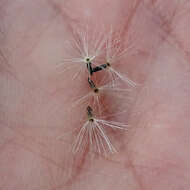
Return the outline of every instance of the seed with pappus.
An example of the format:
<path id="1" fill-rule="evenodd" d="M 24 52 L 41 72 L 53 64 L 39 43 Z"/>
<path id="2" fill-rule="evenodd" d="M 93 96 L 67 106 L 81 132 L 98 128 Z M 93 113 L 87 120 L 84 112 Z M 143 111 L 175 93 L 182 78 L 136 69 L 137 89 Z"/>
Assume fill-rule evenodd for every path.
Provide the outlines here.
<path id="1" fill-rule="evenodd" d="M 80 27 L 73 29 L 73 38 L 67 42 L 67 49 L 68 55 L 63 58 L 58 64 L 57 67 L 60 71 L 62 73 L 67 72 L 65 71 L 71 70 L 75 71 L 74 75 L 71 77 L 74 79 L 79 76 L 80 76 L 81 73 L 86 72 L 86 66 L 90 75 L 92 72 L 91 68 L 93 63 L 99 55 L 103 52 L 102 50 L 104 45 L 107 38 L 103 31 L 101 33 L 101 28 L 98 32 L 94 29 L 90 30 L 88 26 L 84 27 Z"/>
<path id="2" fill-rule="evenodd" d="M 118 109 L 123 112 L 124 112 L 123 108 L 131 98 L 128 93 L 132 90 L 131 89 L 122 87 L 121 87 L 119 82 L 118 84 L 118 80 L 117 78 L 115 82 L 111 81 L 102 85 L 95 85 L 95 83 L 89 78 L 88 77 L 89 89 L 90 91 L 85 95 L 77 99 L 71 106 L 72 109 L 77 106 L 82 105 L 86 105 L 86 106 L 90 103 L 94 110 L 96 110 L 99 115 L 100 116 L 104 115 L 104 110 L 106 107 L 105 103 L 105 99 L 108 98 L 114 100 L 116 100 L 110 103 L 111 105 L 106 106 L 109 107 L 115 108 L 112 113 L 117 112 L 118 112 Z M 121 106 L 117 107 L 117 102 L 122 101 L 120 100 L 124 101 L 123 106 Z M 104 81 L 99 82 L 102 83 L 104 83 Z M 115 103 L 115 107 L 114 105 Z"/>
<path id="3" fill-rule="evenodd" d="M 106 132 L 106 128 L 110 128 L 114 130 L 118 129 L 121 130 L 127 130 L 128 125 L 118 122 L 104 120 L 96 118 L 93 113 L 93 109 L 89 106 L 87 108 L 87 120 L 83 125 L 79 131 L 79 132 L 75 140 L 73 147 L 73 152 L 76 153 L 82 151 L 88 146 L 93 150 L 101 154 L 113 153 L 117 152 L 116 149 L 111 142 L 110 138 L 107 136 Z"/>

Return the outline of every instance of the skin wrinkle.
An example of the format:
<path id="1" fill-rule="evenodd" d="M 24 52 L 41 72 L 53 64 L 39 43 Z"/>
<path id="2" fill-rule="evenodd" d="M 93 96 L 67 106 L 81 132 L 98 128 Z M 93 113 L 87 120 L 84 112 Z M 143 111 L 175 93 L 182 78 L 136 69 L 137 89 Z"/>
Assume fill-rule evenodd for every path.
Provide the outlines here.
<path id="1" fill-rule="evenodd" d="M 139 187 L 141 187 L 136 189 L 143 189 L 143 181 L 139 178 L 141 178 L 141 176 L 139 177 L 138 171 L 137 173 L 136 170 L 136 166 L 139 164 L 136 164 L 135 168 L 133 163 L 132 165 L 133 160 L 132 162 L 131 160 L 131 163 L 127 161 L 126 167 L 127 169 L 131 167 L 134 173 L 134 175 L 137 180 L 139 184 Z M 39 145 L 39 143 L 35 143 L 37 144 L 33 143 L 35 144 L 33 148 L 32 146 L 32 153 L 35 149 L 36 151 L 37 145 Z M 21 146 L 22 147 L 24 142 L 25 142 L 24 140 L 23 143 L 22 143 L 18 146 Z M 29 144 L 33 141 L 32 140 L 31 138 L 31 142 L 27 143 Z M 43 154 L 41 153 L 38 155 L 40 156 Z M 116 162 L 114 160 L 113 158 L 113 162 Z M 59 186 L 60 189 L 62 186 Z M 45 151 L 44 149 L 42 152 Z M 146 166 L 147 168 L 149 167 L 147 166 Z M 107 176 L 102 176 L 105 177 Z M 153 105 L 152 107 L 154 107 Z M 53 173 L 52 175 L 54 175 Z M 146 189 L 145 187 L 144 189 Z M 48 156 L 47 157 L 48 159 Z M 86 171 L 86 168 L 85 169 Z"/>
<path id="2" fill-rule="evenodd" d="M 175 5 L 174 10 L 172 10 L 174 6 L 169 6 L 171 7 L 169 12 L 171 12 L 172 13 L 168 15 L 170 16 L 162 16 L 161 13 L 166 13 L 161 10 L 163 9 L 157 11 L 160 16 L 162 22 L 164 23 L 161 25 L 166 27 L 163 27 L 164 32 L 165 30 L 169 35 L 167 36 L 171 39 L 172 37 L 173 42 L 175 42 L 179 49 L 180 52 L 182 49 L 188 58 L 189 60 L 189 50 L 188 52 L 189 47 L 188 46 L 184 46 L 185 44 L 189 44 L 189 40 L 187 37 L 185 40 L 181 41 L 180 38 L 181 36 L 177 33 L 176 35 L 177 28 L 179 28 L 178 25 L 178 23 L 175 21 L 179 19 L 179 25 L 181 23 L 180 14 L 182 14 L 185 10 L 186 14 L 182 19 L 187 20 L 189 20 L 187 15 L 188 15 L 187 13 L 190 8 L 189 7 L 190 4 L 187 0 L 185 5 L 185 1 L 176 1 L 176 3 L 172 3 L 172 5 Z M 151 2 L 149 7 L 149 5 L 148 4 L 148 9 L 154 11 L 156 6 L 155 4 L 153 8 Z M 166 12 L 168 12 L 168 9 L 167 5 L 163 8 L 167 10 Z M 184 28 L 183 33 L 185 30 L 188 34 L 188 30 L 185 29 L 187 28 Z M 162 3 L 163 2 L 158 2 L 156 3 L 161 4 L 160 6 L 162 6 Z M 167 1 L 165 2 L 169 3 L 171 5 L 171 2 Z M 182 33 L 181 29 L 180 32 Z M 154 1 L 153 5 L 155 3 Z"/>
<path id="3" fill-rule="evenodd" d="M 28 89 L 28 91 L 30 90 L 26 84 L 24 84 L 23 80 L 20 78 L 19 73 L 17 70 L 11 62 L 12 62 L 11 57 L 10 48 L 8 51 L 8 48 L 4 49 L 1 53 L 4 59 L 5 60 L 1 62 L 1 66 L 7 71 L 9 72 L 11 76 L 15 78 L 18 82 L 22 84 L 24 88 Z M 41 37 L 46 30 L 47 30 L 53 19 L 55 19 L 53 15 L 53 17 L 52 20 L 49 20 L 45 27 L 41 29 L 39 34 L 37 35 L 36 36 L 36 44 L 35 42 L 32 46 L 30 43 L 30 49 L 27 54 L 24 55 L 26 56 L 27 58 L 30 54 L 40 42 Z M 9 43 L 7 37 L 10 34 L 8 33 L 2 32 L 2 38 L 4 46 L 6 47 L 5 44 Z M 4 19 L 9 15 L 7 13 L 5 18 Z M 27 29 L 30 31 L 32 29 Z M 28 32 L 28 31 L 26 32 L 27 34 Z M 10 57 L 9 58 L 9 59 L 6 58 Z M 21 10 L 20 12 L 22 12 Z M 38 35 L 38 39 L 37 37 Z M 14 50 L 13 48 L 12 50 Z M 6 63 L 5 61 L 6 59 Z M 55 16 L 56 18 L 56 15 Z M 3 28 L 3 25 L 2 26 Z M 8 52 L 10 53 L 7 53 Z"/>
<path id="4" fill-rule="evenodd" d="M 8 70 L 10 66 L 8 63 L 7 58 L 8 57 L 4 54 L 4 50 L 2 46 L 0 48 L 0 65 L 1 71 L 5 69 L 6 70 Z M 3 29 L 3 25 L 1 22 L 0 27 L 0 42 L 3 46 L 5 44 L 5 40 L 3 40 L 7 37 L 6 36 Z M 0 10 L 1 12 L 1 8 Z"/>
<path id="5" fill-rule="evenodd" d="M 66 168 L 65 168 L 61 165 L 63 164 L 59 164 L 57 163 L 53 160 L 49 158 L 45 155 L 43 155 L 43 152 L 36 152 L 37 149 L 34 148 L 34 146 L 32 146 L 32 144 L 36 146 L 36 147 L 39 146 L 39 142 L 38 144 L 34 144 L 31 140 L 31 143 L 27 143 L 26 140 L 22 142 L 14 142 L 13 144 L 17 146 L 19 150 L 20 148 L 30 152 L 34 154 L 38 159 L 38 157 L 44 161 L 44 164 L 42 165 L 46 165 L 48 168 L 48 164 L 50 167 L 50 165 L 54 165 L 57 169 L 61 169 L 59 168 L 63 169 L 64 172 Z M 23 146 L 23 143 L 30 145 L 30 147 Z M 47 161 L 47 165 L 45 164 Z M 57 186 L 52 187 L 54 188 Z"/>

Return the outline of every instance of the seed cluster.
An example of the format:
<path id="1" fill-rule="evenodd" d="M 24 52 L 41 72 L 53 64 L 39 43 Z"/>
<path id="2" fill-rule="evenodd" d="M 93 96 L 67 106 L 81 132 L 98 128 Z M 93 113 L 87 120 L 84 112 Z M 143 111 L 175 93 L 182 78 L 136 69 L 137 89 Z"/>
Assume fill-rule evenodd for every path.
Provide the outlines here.
<path id="1" fill-rule="evenodd" d="M 127 88 L 120 88 L 115 84 L 119 81 L 124 82 L 128 86 L 133 87 L 137 84 L 131 80 L 126 76 L 121 73 L 115 69 L 119 60 L 125 55 L 130 47 L 128 47 L 122 51 L 121 44 L 120 45 L 121 40 L 117 38 L 114 40 L 112 29 L 110 34 L 104 39 L 97 37 L 97 41 L 89 40 L 89 36 L 88 33 L 78 32 L 74 41 L 72 47 L 74 47 L 73 52 L 76 52 L 77 57 L 64 60 L 61 65 L 65 69 L 62 71 L 66 71 L 69 69 L 78 68 L 79 71 L 75 74 L 74 78 L 84 71 L 84 63 L 87 70 L 88 76 L 87 80 L 91 91 L 76 101 L 74 105 L 82 104 L 86 101 L 87 104 L 86 107 L 87 120 L 81 127 L 75 140 L 73 147 L 73 151 L 74 153 L 82 151 L 88 146 L 100 154 L 114 153 L 116 150 L 112 144 L 110 139 L 107 135 L 106 132 L 108 128 L 113 130 L 118 129 L 123 131 L 128 129 L 128 125 L 120 122 L 110 120 L 106 120 L 98 118 L 94 112 L 97 111 L 101 117 L 105 114 L 102 113 L 102 98 L 111 94 L 116 95 L 117 99 L 122 97 L 123 93 L 126 98 L 126 93 L 130 90 Z M 104 78 L 107 77 L 106 80 L 109 83 L 98 86 L 93 79 L 98 77 L 99 72 L 103 73 Z M 98 58 L 101 53 L 103 50 L 105 57 L 105 61 L 99 65 L 97 65 L 96 58 Z M 90 105 L 89 98 L 92 100 L 92 105 Z"/>

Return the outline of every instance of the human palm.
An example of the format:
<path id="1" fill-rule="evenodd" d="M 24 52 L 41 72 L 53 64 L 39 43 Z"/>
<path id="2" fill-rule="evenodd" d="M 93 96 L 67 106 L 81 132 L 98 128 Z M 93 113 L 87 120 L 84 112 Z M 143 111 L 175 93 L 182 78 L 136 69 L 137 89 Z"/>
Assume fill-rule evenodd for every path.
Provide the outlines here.
<path id="1" fill-rule="evenodd" d="M 190 3 L 184 0 L 179 2 L 175 1 L 126 0 L 114 1 L 55 1 L 47 0 L 25 1 L 10 1 L 0 0 L 0 23 L 0 86 L 1 90 L 0 97 L 0 145 L 1 149 L 0 158 L 0 189 L 6 190 L 19 189 L 23 190 L 52 189 L 125 189 L 136 190 L 145 189 L 188 190 L 190 186 L 189 120 L 190 108 L 190 102 L 189 97 L 190 89 L 189 38 L 189 15 Z M 121 59 L 126 63 L 119 68 L 140 85 L 133 89 L 129 96 L 133 99 L 128 109 L 127 115 L 121 114 L 120 119 L 126 119 L 130 127 L 127 133 L 115 135 L 112 142 L 118 146 L 118 153 L 106 157 L 86 150 L 83 154 L 73 155 L 70 150 L 74 135 L 70 132 L 80 125 L 82 110 L 78 107 L 72 109 L 71 105 L 74 99 L 81 96 L 87 89 L 84 75 L 79 79 L 71 81 L 71 77 L 75 72 L 74 68 L 61 75 L 56 69 L 56 65 L 67 53 L 68 44 L 66 42 L 72 40 L 71 28 L 78 24 L 86 25 L 86 20 L 97 29 L 97 26 L 118 29 L 123 28 L 122 41 L 127 43 L 130 35 L 136 49 L 135 53 Z M 69 134 L 59 139 L 64 134 Z M 128 101 L 126 97 L 123 101 Z"/>

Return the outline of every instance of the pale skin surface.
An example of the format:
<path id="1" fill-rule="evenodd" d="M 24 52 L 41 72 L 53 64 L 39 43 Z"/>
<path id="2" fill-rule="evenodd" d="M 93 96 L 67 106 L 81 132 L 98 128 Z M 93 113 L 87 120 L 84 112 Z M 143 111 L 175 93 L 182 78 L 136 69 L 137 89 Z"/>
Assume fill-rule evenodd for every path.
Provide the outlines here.
<path id="1" fill-rule="evenodd" d="M 190 5 L 189 0 L 176 1 L 164 0 L 145 0 L 95 1 L 57 1 L 40 0 L 32 1 L 22 1 L 0 0 L 0 87 L 1 91 L 0 96 L 0 189 L 7 190 L 17 189 L 24 190 L 36 190 L 44 189 L 48 190 L 79 189 L 103 190 L 107 189 L 152 190 L 186 190 L 190 189 L 190 154 L 189 150 L 190 144 L 189 136 L 190 132 L 190 72 L 189 39 L 190 25 L 189 21 Z M 137 56 L 126 59 L 127 64 L 122 68 L 129 73 L 130 77 L 142 84 L 133 92 L 134 102 L 130 109 L 130 115 L 127 119 L 132 128 L 124 137 L 116 139 L 116 144 L 120 144 L 119 153 L 106 159 L 102 157 L 97 157 L 91 162 L 88 154 L 75 161 L 69 151 L 72 141 L 69 137 L 65 142 L 55 139 L 69 129 L 74 128 L 80 119 L 83 110 L 79 110 L 73 118 L 71 114 L 67 117 L 66 111 L 75 96 L 86 88 L 86 83 L 77 84 L 69 79 L 70 71 L 66 77 L 54 73 L 54 63 L 60 60 L 64 55 L 65 39 L 70 39 L 69 26 L 79 22 L 83 23 L 86 17 L 90 17 L 91 23 L 101 22 L 106 27 L 111 24 L 116 28 L 121 26 L 119 24 L 124 23 L 126 30 L 133 30 L 139 38 L 137 45 L 141 51 Z"/>

